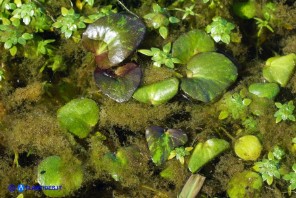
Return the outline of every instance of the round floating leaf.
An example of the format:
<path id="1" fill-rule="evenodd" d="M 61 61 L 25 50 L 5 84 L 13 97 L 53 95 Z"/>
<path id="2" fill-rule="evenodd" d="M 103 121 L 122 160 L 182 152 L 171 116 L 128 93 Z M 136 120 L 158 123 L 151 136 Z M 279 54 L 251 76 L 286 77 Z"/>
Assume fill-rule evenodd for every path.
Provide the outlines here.
<path id="1" fill-rule="evenodd" d="M 231 179 L 228 184 L 227 191 L 228 196 L 231 198 L 259 198 L 260 196 L 260 191 L 262 187 L 263 183 L 262 179 L 260 175 L 252 171 L 242 171 L 244 172 L 239 172 L 234 175 Z"/>
<path id="2" fill-rule="evenodd" d="M 196 55 L 188 62 L 187 67 L 187 78 L 182 78 L 181 88 L 185 93 L 194 99 L 205 102 L 208 102 L 213 100 L 220 95 L 236 80 L 237 76 L 237 68 L 228 58 L 221 54 L 214 52 L 208 52 L 202 53 Z"/>
<path id="3" fill-rule="evenodd" d="M 194 173 L 198 170 L 204 165 L 208 162 L 210 161 L 222 152 L 229 148 L 230 144 L 226 141 L 221 139 L 214 138 L 208 140 L 204 143 L 201 143 L 197 144 L 193 152 L 189 161 L 188 167 L 191 172 Z"/>
<path id="4" fill-rule="evenodd" d="M 145 103 L 150 103 L 154 105 L 158 105 L 166 103 L 168 101 L 176 95 L 178 91 L 179 83 L 178 79 L 176 78 L 171 78 L 162 81 L 145 86 L 140 88 L 134 93 L 133 98 L 134 98 L 139 101 Z"/>
<path id="5" fill-rule="evenodd" d="M 259 97 L 263 97 L 267 98 L 272 99 L 277 96 L 277 95 L 280 91 L 280 89 L 277 83 L 254 83 L 250 85 L 248 89 L 250 93 L 251 93 L 258 96 Z"/>
<path id="6" fill-rule="evenodd" d="M 64 197 L 70 194 L 74 191 L 80 188 L 83 180 L 83 175 L 81 167 L 77 162 L 77 164 L 63 161 L 59 156 L 50 156 L 45 159 L 38 165 L 38 169 L 37 182 L 42 186 L 54 186 L 55 189 L 47 190 L 43 189 L 44 194 L 49 197 Z"/>
<path id="7" fill-rule="evenodd" d="M 97 85 L 103 93 L 112 99 L 118 102 L 124 102 L 129 100 L 138 86 L 141 80 L 142 73 L 140 67 L 133 63 L 130 63 L 118 68 L 114 72 L 110 70 L 102 70 L 98 68 L 95 70 L 94 75 L 95 80 Z"/>
<path id="8" fill-rule="evenodd" d="M 166 132 L 163 128 L 156 126 L 151 126 L 146 129 L 146 139 L 148 143 L 148 146 L 152 156 L 152 160 L 156 165 L 160 165 L 165 161 L 167 160 L 171 151 L 175 148 L 184 145 L 187 141 L 188 139 L 186 133 L 180 130 L 176 129 L 168 129 Z"/>
<path id="9" fill-rule="evenodd" d="M 82 37 L 82 42 L 85 48 L 90 51 L 94 53 L 97 65 L 102 69 L 106 69 L 116 65 L 120 63 L 128 57 L 137 47 L 140 43 L 144 36 L 145 30 L 145 26 L 141 20 L 135 16 L 127 14 L 113 14 L 106 16 L 99 19 L 95 22 L 89 25 Z"/>
<path id="10" fill-rule="evenodd" d="M 259 140 L 256 136 L 252 135 L 246 135 L 241 137 L 235 142 L 235 144 L 234 149 L 237 156 L 244 160 L 253 160 L 253 161 L 257 160 L 260 156 L 262 150 L 262 146 Z"/>
<path id="11" fill-rule="evenodd" d="M 290 79 L 292 75 L 295 68 L 296 54 L 292 53 L 285 56 L 270 57 L 266 62 L 265 68 L 264 66 L 263 70 L 263 77 L 269 81 L 270 82 L 275 82 L 279 83 L 282 87 L 285 87 Z"/>
<path id="12" fill-rule="evenodd" d="M 91 130 L 91 128 L 97 124 L 99 117 L 99 109 L 95 101 L 85 98 L 83 99 L 73 99 L 58 110 L 57 117 L 60 124 L 60 125 L 68 130 L 72 133 L 80 138 L 85 138 Z"/>
<path id="13" fill-rule="evenodd" d="M 173 43 L 172 53 L 173 57 L 178 58 L 181 62 L 182 64 L 186 64 L 194 55 L 199 53 L 202 52 L 206 52 L 215 51 L 215 44 L 211 37 L 205 32 L 200 30 L 196 29 L 182 35 Z"/>

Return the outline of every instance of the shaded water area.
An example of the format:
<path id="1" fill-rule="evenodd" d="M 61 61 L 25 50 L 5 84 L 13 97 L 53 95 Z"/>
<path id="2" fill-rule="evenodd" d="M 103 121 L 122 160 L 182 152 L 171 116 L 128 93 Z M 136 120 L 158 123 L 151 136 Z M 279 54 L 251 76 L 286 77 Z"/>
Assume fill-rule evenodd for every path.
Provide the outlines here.
<path id="1" fill-rule="evenodd" d="M 292 0 L 257 1 L 225 0 L 185 0 L 93 1 L 50 0 L 14 1 L 5 0 L 0 2 L 1 15 L 0 38 L 0 197 L 18 197 L 21 193 L 25 197 L 48 197 L 40 190 L 27 190 L 22 192 L 15 188 L 9 189 L 10 184 L 19 185 L 39 186 L 41 177 L 40 164 L 50 156 L 59 156 L 61 160 L 57 175 L 51 176 L 59 178 L 49 185 L 60 185 L 71 190 L 65 192 L 61 197 L 177 197 L 191 174 L 199 174 L 206 178 L 197 197 L 295 197 L 296 182 L 288 179 L 288 175 L 296 179 L 292 167 L 295 163 L 296 147 L 296 111 L 291 107 L 279 113 L 280 107 L 274 103 L 288 104 L 296 103 L 296 76 L 295 72 L 296 34 L 296 3 Z M 97 84 L 102 82 L 94 78 L 94 70 L 100 66 L 97 61 L 106 60 L 105 51 L 112 50 L 111 43 L 90 44 L 95 53 L 104 52 L 95 58 L 93 52 L 88 51 L 82 44 L 81 38 L 87 27 L 96 20 L 106 15 L 111 16 L 117 12 L 140 20 L 147 30 L 142 41 L 121 61 L 114 66 L 104 65 L 103 72 L 98 74 L 102 78 L 112 78 L 105 84 L 114 83 L 114 91 L 119 83 L 115 79 L 129 79 L 124 77 L 138 65 L 115 71 L 117 67 L 131 62 L 139 65 L 142 76 L 137 91 L 144 86 L 170 79 L 178 79 L 177 91 L 166 102 L 153 104 L 159 97 L 174 85 L 170 84 L 157 95 L 146 103 L 132 97 L 123 102 L 118 102 L 108 96 L 110 90 L 104 91 L 105 85 Z M 173 51 L 169 50 L 167 59 L 172 60 L 177 39 L 193 30 L 210 39 L 214 48 L 203 53 L 217 53 L 235 66 L 238 75 L 232 80 L 226 79 L 228 84 L 217 97 L 211 98 L 211 93 L 205 97 L 208 101 L 196 100 L 182 85 L 184 78 L 191 78 L 195 74 L 187 67 L 187 62 L 174 62 L 174 68 L 170 68 L 171 64 L 164 61 L 157 68 L 157 60 L 139 50 L 157 48 L 163 51 L 166 44 L 171 43 Z M 77 124 L 77 128 L 89 128 L 86 137 L 81 137 L 62 125 L 57 115 L 59 110 L 71 101 L 82 98 L 92 99 L 98 108 L 98 120 L 92 125 Z M 189 170 L 188 166 L 193 150 L 183 157 L 184 165 L 178 157 L 167 159 L 173 149 L 194 147 L 211 139 L 223 140 L 229 143 L 227 148 L 212 158 L 194 173 Z M 148 144 L 154 144 L 147 138 L 146 129 L 151 126 L 158 126 L 164 129 L 179 129 L 186 134 L 186 140 L 174 147 L 168 143 L 175 132 L 163 133 L 162 140 L 155 137 L 158 132 L 151 132 L 154 139 L 161 142 L 158 150 L 165 159 L 158 159 Z M 247 135 L 255 136 L 259 140 L 261 149 L 258 156 L 247 161 L 234 150 L 239 138 Z M 220 17 L 233 24 L 228 37 L 222 34 L 221 39 L 216 42 L 206 30 L 215 17 Z M 247 176 L 236 176 L 245 171 L 252 171 L 262 183 L 255 188 L 252 182 L 243 183 L 238 187 L 246 190 L 236 196 L 229 192 L 238 177 L 238 181 L 243 181 Z M 279 92 L 272 97 L 273 91 L 268 91 L 267 96 L 261 97 L 250 92 L 250 84 L 273 82 Z M 294 57 L 280 61 L 279 67 L 267 74 L 263 74 L 269 58 L 277 56 L 284 57 L 288 55 Z M 35 10 L 28 25 L 14 10 L 21 9 Z M 267 161 L 275 166 L 264 169 L 253 168 L 256 164 Z M 57 24 L 61 18 L 67 14 L 71 16 L 67 21 Z M 243 150 L 251 151 L 255 143 L 249 143 Z M 277 159 L 277 148 L 286 153 Z M 63 24 L 72 23 L 76 26 L 63 29 Z M 137 30 L 124 33 L 132 38 Z M 162 30 L 153 23 L 159 23 L 167 30 Z M 17 42 L 6 43 L 10 38 L 16 38 Z M 205 92 L 215 88 L 209 86 L 203 89 Z M 266 177 L 266 171 L 276 171 L 270 175 Z M 185 42 L 178 49 L 189 47 Z M 24 33 L 32 34 L 32 39 L 23 35 Z M 12 24 L 19 17 L 19 24 Z M 196 52 L 184 52 L 193 56 Z M 125 86 L 119 86 L 119 90 L 125 90 Z M 176 23 L 170 16 L 180 20 Z M 70 14 L 72 9 L 77 15 Z M 26 9 L 21 5 L 29 5 Z M 121 25 L 113 24 L 116 28 Z"/>

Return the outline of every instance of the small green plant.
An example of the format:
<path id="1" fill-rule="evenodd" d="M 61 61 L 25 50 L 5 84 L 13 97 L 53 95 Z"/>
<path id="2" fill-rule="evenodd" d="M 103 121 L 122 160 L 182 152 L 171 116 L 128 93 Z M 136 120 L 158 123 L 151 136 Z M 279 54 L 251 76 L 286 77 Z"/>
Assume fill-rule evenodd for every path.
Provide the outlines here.
<path id="1" fill-rule="evenodd" d="M 166 39 L 168 35 L 168 26 L 170 23 L 175 24 L 173 23 L 178 23 L 180 20 L 177 18 L 169 15 L 166 9 L 163 8 L 158 5 L 159 4 L 154 3 L 152 6 L 153 12 L 148 14 L 144 16 L 144 20 L 145 18 L 149 26 L 151 26 L 155 29 L 159 29 L 159 33 L 163 39 Z"/>
<path id="2" fill-rule="evenodd" d="M 265 27 L 266 28 L 270 31 L 273 32 L 274 32 L 273 28 L 269 25 L 269 21 L 268 20 L 264 20 L 256 17 L 253 18 L 257 21 L 256 22 L 258 29 L 257 36 L 260 37 Z"/>
<path id="3" fill-rule="evenodd" d="M 233 23 L 229 22 L 225 19 L 221 17 L 214 17 L 212 20 L 214 21 L 206 27 L 206 32 L 211 34 L 212 38 L 217 42 L 221 41 L 227 44 L 229 44 L 231 40 L 232 30 L 235 29 L 235 25 Z"/>
<path id="4" fill-rule="evenodd" d="M 283 178 L 284 180 L 289 181 L 290 185 L 288 187 L 288 191 L 289 195 L 291 195 L 291 191 L 296 189 L 296 164 L 293 164 L 292 169 L 293 171 L 289 173 L 284 175 Z"/>
<path id="5" fill-rule="evenodd" d="M 23 31 L 25 30 L 21 27 L 17 28 L 12 25 L 0 25 L 0 42 L 3 43 L 4 43 L 4 47 L 5 49 L 9 49 L 11 55 L 14 56 L 17 52 L 17 45 L 20 44 L 23 46 L 26 45 L 26 42 L 31 39 L 33 38 L 33 34 L 31 34 Z"/>
<path id="6" fill-rule="evenodd" d="M 152 60 L 154 61 L 153 65 L 157 67 L 161 67 L 163 64 L 169 68 L 174 68 L 174 64 L 176 63 L 180 63 L 179 59 L 175 58 L 173 58 L 170 52 L 171 50 L 171 43 L 167 43 L 163 48 L 163 50 L 161 50 L 158 48 L 151 48 L 151 50 L 144 50 L 146 49 L 138 50 L 138 51 L 143 54 L 147 56 L 152 56 Z"/>
<path id="7" fill-rule="evenodd" d="M 191 5 L 190 7 L 185 7 L 185 9 L 177 8 L 173 9 L 179 11 L 184 12 L 183 17 L 182 15 L 182 20 L 186 19 L 188 16 L 195 16 L 198 14 L 194 13 L 193 8 L 194 10 L 195 5 Z"/>
<path id="8" fill-rule="evenodd" d="M 78 29 L 81 29 L 86 27 L 85 22 L 84 24 L 85 17 L 81 16 L 80 15 L 80 14 L 75 13 L 74 9 L 72 9 L 72 8 L 68 10 L 67 8 L 63 7 L 62 6 L 61 11 L 62 16 L 58 17 L 57 21 L 54 24 L 53 22 L 53 27 L 62 29 L 61 30 L 61 31 L 67 39 L 71 37 L 72 35 L 76 33 Z"/>
<path id="9" fill-rule="evenodd" d="M 101 7 L 97 12 L 88 16 L 89 17 L 84 20 L 85 23 L 92 23 L 99 19 L 100 18 L 101 18 L 108 15 L 112 14 L 117 13 L 117 9 L 116 8 L 114 9 L 112 5 L 108 5 L 108 6 Z"/>
<path id="10" fill-rule="evenodd" d="M 289 120 L 294 121 L 296 120 L 294 114 L 293 116 L 293 112 L 295 108 L 294 104 L 293 106 L 293 101 L 289 101 L 289 102 L 285 104 L 280 104 L 282 103 L 276 102 L 275 104 L 278 109 L 278 110 L 274 115 L 275 118 L 276 116 L 276 123 L 278 123 L 282 121 L 283 120 Z"/>
<path id="11" fill-rule="evenodd" d="M 254 170 L 260 173 L 263 180 L 264 181 L 266 181 L 268 185 L 271 185 L 273 183 L 274 177 L 279 179 L 281 177 L 280 168 L 280 160 L 284 157 L 285 153 L 284 152 L 280 147 L 276 146 L 277 147 L 274 147 L 273 151 L 268 153 L 268 158 L 261 161 L 255 163 L 253 167 Z"/>
<path id="12" fill-rule="evenodd" d="M 194 148 L 192 147 L 185 147 L 187 148 L 181 147 L 177 147 L 179 148 L 176 148 L 172 151 L 171 152 L 168 158 L 169 160 L 174 158 L 175 156 L 177 160 L 179 160 L 182 165 L 184 165 L 184 159 L 185 161 L 184 157 L 190 155 L 190 151 Z"/>

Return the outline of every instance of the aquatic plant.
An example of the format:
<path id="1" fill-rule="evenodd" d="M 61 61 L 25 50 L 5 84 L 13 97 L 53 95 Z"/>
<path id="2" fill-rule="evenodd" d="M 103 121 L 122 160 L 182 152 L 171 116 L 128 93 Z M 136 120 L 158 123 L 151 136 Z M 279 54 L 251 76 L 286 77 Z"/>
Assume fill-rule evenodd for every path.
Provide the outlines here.
<path id="1" fill-rule="evenodd" d="M 134 92 L 133 98 L 137 100 L 138 101 L 145 103 L 149 103 L 153 105 L 160 105 L 165 103 L 171 99 L 177 94 L 179 86 L 179 80 L 176 78 L 170 78 L 162 81 L 141 87 Z"/>
<path id="2" fill-rule="evenodd" d="M 132 96 L 134 92 L 137 88 L 140 83 L 142 74 L 141 70 L 139 66 L 133 63 L 127 63 L 126 65 L 119 67 L 114 71 L 108 70 L 103 70 L 97 67 L 94 73 L 94 77 L 97 85 L 103 93 L 114 100 L 118 102 L 124 102 L 129 100 Z"/>
<path id="3" fill-rule="evenodd" d="M 21 27 L 16 27 L 12 25 L 0 25 L 0 42 L 3 43 L 4 43 L 4 48 L 8 50 L 9 49 L 11 55 L 14 56 L 16 55 L 17 51 L 18 47 L 17 49 L 18 44 L 20 44 L 23 46 L 25 46 L 28 40 L 30 40 L 33 38 L 33 34 L 32 34 L 25 32 L 25 29 Z"/>
<path id="4" fill-rule="evenodd" d="M 66 161 L 58 156 L 49 156 L 41 161 L 38 166 L 38 170 L 37 181 L 41 186 L 54 186 L 58 189 L 54 190 L 43 189 L 43 193 L 47 196 L 52 197 L 64 197 L 69 195 L 76 190 L 80 188 L 83 180 L 83 174 L 81 166 L 79 161 L 72 159 L 70 161 Z"/>
<path id="5" fill-rule="evenodd" d="M 200 169 L 203 166 L 221 153 L 229 148 L 230 146 L 228 142 L 222 139 L 212 138 L 214 139 L 210 139 L 205 142 L 201 142 L 196 145 L 188 163 L 188 167 L 191 172 L 194 173 Z"/>
<path id="6" fill-rule="evenodd" d="M 185 64 L 196 54 L 203 52 L 215 51 L 215 44 L 211 37 L 203 31 L 201 30 L 195 29 L 185 33 L 178 37 L 173 44 L 172 53 L 172 57 L 176 58 L 181 61 L 180 62 L 181 64 Z"/>
<path id="7" fill-rule="evenodd" d="M 284 157 L 285 153 L 284 152 L 280 147 L 276 146 L 273 149 L 273 151 L 268 153 L 268 158 L 261 161 L 255 163 L 253 167 L 254 170 L 260 173 L 263 180 L 264 181 L 266 181 L 268 185 L 271 185 L 273 183 L 274 177 L 279 179 L 281 177 L 280 168 L 280 160 Z"/>
<path id="8" fill-rule="evenodd" d="M 235 65 L 228 58 L 221 54 L 214 52 L 204 52 L 196 55 L 188 62 L 187 67 L 187 78 L 181 78 L 181 89 L 188 95 L 192 98 L 204 102 L 208 102 L 212 101 L 222 94 L 237 78 L 237 69 Z"/>
<path id="9" fill-rule="evenodd" d="M 230 198 L 248 198 L 259 197 L 260 195 L 260 191 L 263 185 L 263 183 L 262 179 L 259 174 L 255 172 L 247 170 L 244 170 L 246 171 L 236 173 L 230 180 L 227 185 L 227 193 Z"/>
<path id="10" fill-rule="evenodd" d="M 269 99 L 273 99 L 277 96 L 280 91 L 278 84 L 274 83 L 254 83 L 250 85 L 248 89 L 249 92 L 259 97 L 264 97 Z"/>
<path id="11" fill-rule="evenodd" d="M 296 188 L 296 164 L 293 164 L 292 169 L 293 171 L 289 173 L 284 175 L 283 178 L 284 180 L 289 181 L 290 185 L 288 187 L 288 192 L 291 197 L 292 191 L 293 190 L 295 190 Z"/>
<path id="12" fill-rule="evenodd" d="M 191 5 L 190 7 L 185 7 L 185 9 L 179 8 L 175 8 L 173 9 L 184 13 L 182 17 L 182 20 L 186 19 L 188 16 L 195 16 L 198 14 L 194 13 L 193 8 L 194 10 L 195 5 Z"/>
<path id="13" fill-rule="evenodd" d="M 234 94 L 229 93 L 225 94 L 221 100 L 221 104 L 219 105 L 219 109 L 221 109 L 221 111 L 219 115 L 219 119 L 221 120 L 225 119 L 229 116 L 230 116 L 234 119 L 243 119 L 243 120 L 247 117 L 248 109 L 247 107 L 251 104 L 252 100 L 246 97 L 245 96 L 244 91 L 240 91 L 240 93 L 232 93 Z"/>
<path id="14" fill-rule="evenodd" d="M 187 148 L 181 147 L 177 147 L 179 148 L 175 148 L 172 152 L 171 150 L 169 157 L 168 158 L 169 160 L 174 158 L 176 157 L 177 161 L 178 159 L 183 166 L 185 161 L 184 157 L 190 155 L 190 151 L 194 148 L 192 147 L 185 147 Z"/>
<path id="15" fill-rule="evenodd" d="M 151 48 L 151 50 L 147 50 L 143 49 L 137 51 L 147 56 L 152 56 L 152 58 L 151 58 L 154 62 L 153 61 L 153 65 L 157 67 L 161 67 L 161 65 L 164 65 L 168 67 L 169 68 L 174 68 L 174 64 L 176 63 L 180 63 L 180 62 L 177 58 L 173 58 L 170 52 L 171 50 L 171 44 L 170 42 L 163 46 L 163 50 L 161 50 L 158 48 Z"/>
<path id="16" fill-rule="evenodd" d="M 294 53 L 290 53 L 290 54 L 282 56 L 277 56 L 267 59 L 265 67 L 263 69 L 263 77 L 269 81 L 270 82 L 275 82 L 281 85 L 281 87 L 285 87 L 288 83 L 294 71 L 296 62 L 296 56 Z"/>
<path id="17" fill-rule="evenodd" d="M 234 150 L 237 156 L 244 160 L 250 160 L 254 161 L 258 159 L 260 156 L 262 150 L 262 146 L 260 142 L 256 136 L 252 135 L 246 135 L 241 137 L 237 140 L 235 142 Z"/>
<path id="18" fill-rule="evenodd" d="M 293 106 L 293 101 L 289 101 L 288 103 L 284 104 L 282 104 L 278 102 L 275 103 L 275 105 L 278 109 L 278 110 L 274 115 L 275 118 L 276 116 L 276 123 L 278 123 L 282 121 L 282 120 L 286 121 L 284 120 L 296 121 L 294 114 L 293 116 L 293 112 L 295 108 L 294 104 Z"/>
<path id="19" fill-rule="evenodd" d="M 81 16 L 80 15 L 80 14 L 75 13 L 74 9 L 72 8 L 68 10 L 67 8 L 63 7 L 61 9 L 61 16 L 58 17 L 57 20 L 52 26 L 56 28 L 61 29 L 61 31 L 64 35 L 66 39 L 70 38 L 78 29 L 82 29 L 86 27 L 85 23 L 84 22 L 85 17 Z"/>
<path id="20" fill-rule="evenodd" d="M 160 165 L 165 162 L 168 158 L 171 152 L 175 148 L 184 145 L 187 141 L 188 139 L 186 133 L 180 130 L 176 129 L 172 129 L 164 130 L 163 128 L 156 126 L 152 126 L 147 128 L 146 127 L 146 132 L 145 134 L 149 149 L 152 156 L 152 160 L 156 165 Z"/>
<path id="21" fill-rule="evenodd" d="M 145 32 L 145 26 L 142 22 L 138 17 L 127 14 L 110 14 L 112 15 L 105 16 L 99 19 L 95 22 L 89 25 L 86 30 L 83 34 L 82 39 L 82 43 L 87 50 L 94 53 L 97 66 L 101 69 L 107 69 L 117 65 L 127 58 L 138 46 L 142 40 Z M 133 36 L 129 35 L 133 34 Z"/>
<path id="22" fill-rule="evenodd" d="M 57 118 L 61 126 L 80 138 L 83 138 L 87 137 L 93 126 L 95 126 L 98 121 L 99 117 L 99 109 L 95 101 L 85 98 L 81 98 L 83 99 L 74 99 L 69 102 L 59 109 L 57 113 Z"/>
<path id="23" fill-rule="evenodd" d="M 166 39 L 168 35 L 168 26 L 170 23 L 175 24 L 173 23 L 178 23 L 180 20 L 177 18 L 169 15 L 165 8 L 160 7 L 157 3 L 153 3 L 152 6 L 153 12 L 146 15 L 144 17 L 149 27 L 153 27 L 154 29 L 158 29 L 159 33 L 163 39 Z"/>
<path id="24" fill-rule="evenodd" d="M 256 21 L 257 27 L 258 29 L 257 36 L 260 37 L 262 33 L 264 28 L 265 28 L 272 32 L 272 33 L 274 32 L 273 28 L 269 25 L 269 21 L 267 20 L 262 19 L 255 17 L 254 18 Z"/>
<path id="25" fill-rule="evenodd" d="M 226 44 L 229 44 L 231 40 L 231 38 L 232 30 L 235 29 L 235 25 L 232 23 L 223 18 L 218 16 L 213 18 L 213 22 L 206 27 L 206 31 L 208 34 L 209 32 L 211 36 L 217 43 L 220 41 L 221 41 Z"/>

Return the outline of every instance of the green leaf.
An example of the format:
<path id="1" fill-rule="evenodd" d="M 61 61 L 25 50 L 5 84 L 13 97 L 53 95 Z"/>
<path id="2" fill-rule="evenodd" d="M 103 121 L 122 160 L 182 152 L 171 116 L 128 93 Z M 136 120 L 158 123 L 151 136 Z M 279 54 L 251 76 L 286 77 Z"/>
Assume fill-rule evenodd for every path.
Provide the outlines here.
<path id="1" fill-rule="evenodd" d="M 25 25 L 29 25 L 30 21 L 31 21 L 31 17 L 29 16 L 25 16 L 23 19 L 23 21 Z"/>
<path id="2" fill-rule="evenodd" d="M 82 169 L 80 163 L 74 160 L 67 161 L 63 160 L 58 156 L 49 156 L 40 162 L 38 166 L 38 170 L 37 181 L 41 186 L 56 186 L 61 188 L 57 189 L 44 190 L 43 188 L 43 193 L 48 197 L 63 197 L 68 196 L 74 191 L 80 188 L 83 180 L 83 174 Z"/>
<path id="3" fill-rule="evenodd" d="M 259 97 L 264 97 L 269 99 L 273 99 L 277 96 L 280 91 L 278 84 L 274 83 L 254 83 L 250 85 L 248 89 L 250 93 L 251 93 Z"/>
<path id="4" fill-rule="evenodd" d="M 4 48 L 6 49 L 10 49 L 11 48 L 13 44 L 11 40 L 7 40 L 4 44 Z"/>
<path id="5" fill-rule="evenodd" d="M 147 56 L 153 56 L 154 54 L 152 51 L 143 49 L 141 50 L 139 50 L 137 51 Z"/>
<path id="6" fill-rule="evenodd" d="M 13 56 L 15 56 L 17 52 L 17 47 L 16 46 L 12 46 L 14 47 L 10 48 L 10 54 Z"/>
<path id="7" fill-rule="evenodd" d="M 169 156 L 171 151 L 175 148 L 184 145 L 187 141 L 188 139 L 186 133 L 180 130 L 174 129 L 168 129 L 166 132 L 163 128 L 156 126 L 151 126 L 146 129 L 146 141 L 147 139 L 149 149 L 152 156 L 152 160 L 156 165 L 160 165 L 167 160 Z"/>
<path id="8" fill-rule="evenodd" d="M 263 69 L 263 77 L 266 79 L 270 82 L 274 82 L 278 83 L 282 86 L 280 87 L 285 87 L 288 83 L 295 69 L 296 55 L 293 53 L 283 56 L 272 57 L 267 60 L 266 63 L 265 67 Z"/>
<path id="9" fill-rule="evenodd" d="M 68 14 L 69 10 L 67 8 L 63 7 L 61 7 L 61 12 L 63 16 L 66 16 Z"/>
<path id="10" fill-rule="evenodd" d="M 163 52 L 168 53 L 166 54 L 170 53 L 171 49 L 171 42 L 167 43 L 163 48 Z"/>
<path id="11" fill-rule="evenodd" d="M 24 40 L 29 40 L 33 38 L 33 35 L 28 33 L 24 33 L 22 36 L 22 38 L 26 39 Z"/>
<path id="12" fill-rule="evenodd" d="M 195 29 L 191 31 L 180 36 L 173 44 L 172 52 L 172 56 L 179 59 L 183 65 L 184 64 L 185 64 L 196 54 L 203 52 L 215 51 L 215 46 L 214 42 L 210 36 L 203 31 Z"/>
<path id="13" fill-rule="evenodd" d="M 200 169 L 203 166 L 221 153 L 230 147 L 229 143 L 226 141 L 222 139 L 212 138 L 214 139 L 210 139 L 203 143 L 202 142 L 197 144 L 193 152 L 189 161 L 188 167 L 191 172 L 194 173 Z"/>
<path id="14" fill-rule="evenodd" d="M 170 24 L 171 23 L 179 23 L 180 21 L 178 18 L 174 17 L 169 17 Z"/>
<path id="15" fill-rule="evenodd" d="M 20 37 L 18 39 L 18 43 L 24 46 L 26 44 L 26 40 L 24 38 Z"/>
<path id="16" fill-rule="evenodd" d="M 204 52 L 196 55 L 191 59 L 187 65 L 187 78 L 182 78 L 181 88 L 185 93 L 194 99 L 205 102 L 209 102 L 214 100 L 220 95 L 236 80 L 237 76 L 237 68 L 228 58 L 221 54 L 214 52 Z"/>
<path id="17" fill-rule="evenodd" d="M 91 130 L 91 128 L 97 124 L 99 117 L 99 109 L 95 101 L 85 98 L 83 99 L 74 99 L 69 102 L 59 109 L 57 114 L 57 118 L 61 126 L 80 138 L 85 138 Z"/>
<path id="18" fill-rule="evenodd" d="M 168 28 L 163 26 L 162 25 L 159 29 L 159 33 L 163 39 L 166 39 L 168 35 Z"/>
<path id="19" fill-rule="evenodd" d="M 179 83 L 178 79 L 176 78 L 171 78 L 165 80 L 148 85 L 145 86 L 140 88 L 134 93 L 133 98 L 141 102 L 145 103 L 149 103 L 153 105 L 158 105 L 166 103 L 168 101 L 176 95 L 178 91 Z"/>

